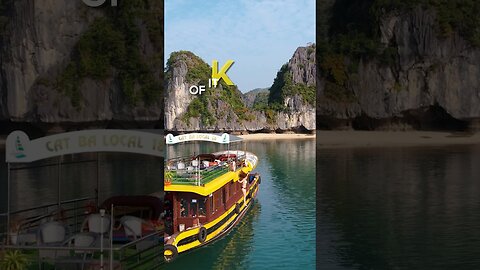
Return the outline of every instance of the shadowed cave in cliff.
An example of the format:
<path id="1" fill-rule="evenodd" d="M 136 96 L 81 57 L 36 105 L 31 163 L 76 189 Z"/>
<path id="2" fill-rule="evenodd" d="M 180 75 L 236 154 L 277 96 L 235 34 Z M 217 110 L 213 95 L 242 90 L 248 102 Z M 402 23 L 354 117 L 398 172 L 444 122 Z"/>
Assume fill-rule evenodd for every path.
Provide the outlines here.
<path id="1" fill-rule="evenodd" d="M 443 108 L 438 105 L 435 105 L 403 112 L 400 116 L 395 116 L 391 118 L 382 118 L 384 119 L 373 118 L 365 114 L 348 120 L 344 119 L 334 119 L 324 116 L 317 116 L 317 129 L 342 129 L 365 130 L 419 130 L 442 131 L 467 131 L 470 125 L 469 121 L 460 120 L 453 117 Z"/>
<path id="2" fill-rule="evenodd" d="M 440 131 L 444 130 L 453 131 L 464 131 L 468 129 L 468 122 L 460 120 L 454 118 L 438 105 L 435 105 L 427 107 L 403 112 L 401 117 L 395 117 L 388 119 L 376 119 L 363 115 L 355 118 L 352 122 L 352 128 L 358 130 L 392 129 L 403 129 L 426 130 Z"/>

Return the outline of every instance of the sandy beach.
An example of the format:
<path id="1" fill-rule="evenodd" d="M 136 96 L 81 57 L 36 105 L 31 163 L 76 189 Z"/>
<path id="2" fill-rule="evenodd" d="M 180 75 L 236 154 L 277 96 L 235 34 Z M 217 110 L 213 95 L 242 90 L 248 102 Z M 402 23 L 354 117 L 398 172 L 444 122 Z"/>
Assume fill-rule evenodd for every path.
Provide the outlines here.
<path id="1" fill-rule="evenodd" d="M 371 147 L 394 146 L 448 145 L 469 144 L 480 144 L 480 132 L 475 133 L 457 132 L 440 132 L 418 131 L 397 132 L 379 131 L 327 131 L 321 130 L 314 134 L 305 134 L 287 133 L 283 134 L 269 133 L 260 133 L 244 135 L 238 135 L 246 141 L 265 140 L 281 140 L 304 139 L 317 139 L 317 147 L 324 148 L 347 147 Z M 5 138 L 0 138 L 0 149 L 5 146 Z"/>
<path id="2" fill-rule="evenodd" d="M 399 132 L 377 131 L 317 131 L 317 147 L 322 148 L 347 147 L 372 147 L 395 146 L 428 146 L 441 145 L 480 144 L 480 133 L 450 132 L 435 132 L 419 131 Z"/>
<path id="3" fill-rule="evenodd" d="M 402 146 L 456 145 L 463 144 L 480 144 L 480 133 L 452 132 L 409 131 L 394 132 L 382 131 L 325 131 L 321 130 L 314 134 L 295 134 L 291 133 L 285 134 L 279 134 L 261 133 L 244 135 L 238 136 L 247 141 L 257 140 L 308 139 L 317 139 L 317 147 L 322 148 L 351 147 L 379 147 Z"/>
<path id="4" fill-rule="evenodd" d="M 287 133 L 283 134 L 269 133 L 254 133 L 256 134 L 240 135 L 237 137 L 241 137 L 244 141 L 259 140 L 268 140 L 295 139 L 315 139 L 316 135 L 314 134 L 303 134 Z"/>

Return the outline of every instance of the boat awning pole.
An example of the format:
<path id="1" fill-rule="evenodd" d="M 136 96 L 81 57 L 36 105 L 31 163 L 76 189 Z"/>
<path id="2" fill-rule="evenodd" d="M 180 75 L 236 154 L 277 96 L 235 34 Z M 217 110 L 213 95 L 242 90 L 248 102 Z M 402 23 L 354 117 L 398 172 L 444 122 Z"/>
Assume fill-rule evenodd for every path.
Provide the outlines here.
<path id="1" fill-rule="evenodd" d="M 99 189 L 99 154 L 97 151 L 96 156 L 96 182 L 95 199 L 96 207 L 98 207 L 99 203 L 98 199 Z"/>
<path id="2" fill-rule="evenodd" d="M 100 235 L 100 269 L 104 270 L 104 233 L 103 229 L 104 227 L 105 209 L 100 209 L 100 227 L 102 231 Z"/>
<path id="3" fill-rule="evenodd" d="M 246 166 L 247 151 L 247 145 L 245 141 L 243 142 L 244 148 L 244 163 Z"/>
<path id="4" fill-rule="evenodd" d="M 199 172 L 199 165 L 197 160 L 197 165 L 195 169 L 196 171 L 196 178 L 197 186 L 200 186 L 201 182 L 200 183 Z M 196 140 L 194 143 L 194 157 L 196 156 L 197 144 Z M 200 144 L 198 144 L 199 150 L 198 154 L 199 153 L 201 153 L 200 148 Z"/>
<path id="5" fill-rule="evenodd" d="M 63 155 L 60 155 L 58 161 L 58 168 L 57 185 L 57 204 L 59 210 L 61 206 L 61 167 L 62 159 Z"/>
<path id="6" fill-rule="evenodd" d="M 112 202 L 110 212 L 110 249 L 109 258 L 110 270 L 113 270 L 113 255 L 114 257 L 113 250 L 113 233 L 114 215 L 114 206 Z"/>
<path id="7" fill-rule="evenodd" d="M 230 162 L 231 161 L 230 156 L 230 151 L 229 153 L 230 147 L 229 148 L 230 144 L 230 143 L 231 142 L 227 143 L 227 161 L 228 169 L 229 171 L 231 167 L 229 166 L 231 165 Z"/>
<path id="8" fill-rule="evenodd" d="M 9 237 L 10 229 L 10 191 L 10 182 L 11 180 L 10 163 L 7 163 L 8 174 L 7 177 L 7 241 L 10 241 Z"/>

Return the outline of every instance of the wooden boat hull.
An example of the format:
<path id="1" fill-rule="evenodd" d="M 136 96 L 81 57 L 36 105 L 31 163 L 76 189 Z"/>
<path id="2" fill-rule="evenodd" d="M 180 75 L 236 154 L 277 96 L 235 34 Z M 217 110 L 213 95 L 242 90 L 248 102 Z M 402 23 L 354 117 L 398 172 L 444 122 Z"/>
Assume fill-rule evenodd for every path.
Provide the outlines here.
<path id="1" fill-rule="evenodd" d="M 181 254 L 199 247 L 207 245 L 221 238 L 230 232 L 240 221 L 245 215 L 250 207 L 253 203 L 259 188 L 261 178 L 257 178 L 250 186 L 247 193 L 245 206 L 243 201 L 243 197 L 241 198 L 218 218 L 208 223 L 204 224 L 200 227 L 189 229 L 171 236 L 169 240 L 165 244 L 164 257 L 166 262 L 170 262 L 176 258 L 178 254 Z"/>

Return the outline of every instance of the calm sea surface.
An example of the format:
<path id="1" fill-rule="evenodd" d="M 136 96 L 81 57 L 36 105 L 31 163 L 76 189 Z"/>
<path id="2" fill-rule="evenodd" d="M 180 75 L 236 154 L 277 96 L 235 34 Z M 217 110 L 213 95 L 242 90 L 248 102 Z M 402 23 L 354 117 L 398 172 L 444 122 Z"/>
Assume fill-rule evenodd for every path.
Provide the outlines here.
<path id="1" fill-rule="evenodd" d="M 274 269 L 315 269 L 315 140 L 279 140 L 264 142 L 251 142 L 239 144 L 237 148 L 242 149 L 246 146 L 248 150 L 258 155 L 260 162 L 256 170 L 262 175 L 262 181 L 256 202 L 241 222 L 230 234 L 214 243 L 178 257 L 176 261 L 163 267 L 163 269 Z M 125 154 L 100 154 L 99 172 L 100 186 L 99 194 L 101 200 L 113 195 L 127 195 L 146 194 L 161 190 L 161 176 L 163 168 L 159 159 L 139 155 Z M 58 192 L 57 184 L 58 171 L 56 166 L 14 172 L 12 176 L 12 195 L 13 209 L 36 206 L 40 204 L 55 203 Z M 96 162 L 87 162 L 80 165 L 63 165 L 61 172 L 62 183 L 60 191 L 62 200 L 93 195 L 96 184 Z M 214 144 L 192 145 L 185 144 L 170 148 L 169 155 L 174 156 L 225 149 Z M 0 212 L 6 211 L 6 166 L 3 154 L 0 158 Z M 95 159 L 95 155 L 77 157 L 82 160 Z M 54 164 L 56 159 L 45 161 Z"/>
<path id="2" fill-rule="evenodd" d="M 315 269 L 315 215 L 316 211 L 315 198 L 315 140 L 278 140 L 276 141 L 254 142 L 247 142 L 247 150 L 258 155 L 260 162 L 255 171 L 261 173 L 262 181 L 256 202 L 238 226 L 225 237 L 212 244 L 179 256 L 174 262 L 166 265 L 163 269 L 171 270 L 210 269 L 283 269 L 287 270 L 302 269 Z M 174 148 L 169 147 L 167 156 L 175 156 L 193 152 L 208 152 L 224 149 L 212 144 L 201 146 L 201 148 L 190 145 L 181 145 Z M 237 144 L 240 149 L 244 149 L 244 144 Z"/>
<path id="3" fill-rule="evenodd" d="M 229 235 L 210 245 L 180 256 L 175 262 L 165 265 L 165 269 L 315 269 L 315 241 L 317 245 L 317 269 L 340 270 L 371 269 L 479 269 L 480 261 L 480 146 L 330 149 L 318 149 L 317 154 L 317 215 L 315 201 L 315 144 L 313 140 L 279 140 L 264 142 L 247 142 L 247 149 L 259 155 L 260 163 L 256 170 L 262 175 L 262 182 L 256 203 L 241 222 Z M 161 189 L 162 162 L 157 158 L 128 154 L 100 154 L 99 172 L 100 186 L 100 200 L 113 195 L 126 194 L 148 194 Z M 58 190 L 56 186 L 57 166 L 13 172 L 12 199 L 14 209 L 35 206 L 45 203 L 55 203 Z M 62 167 L 62 184 L 60 193 L 63 200 L 92 195 L 96 185 L 96 162 L 87 162 L 80 166 L 68 165 Z M 170 148 L 168 155 L 173 156 L 194 152 L 207 152 L 223 149 L 216 146 L 203 146 L 182 145 Z M 0 154 L 0 212 L 6 211 L 6 168 L 4 156 Z M 97 158 L 91 155 L 81 156 L 81 160 Z M 315 239 L 315 216 L 318 235 Z M 50 164 L 56 160 L 45 161 Z"/>
<path id="4" fill-rule="evenodd" d="M 427 269 L 480 269 L 480 146 L 453 146 L 449 147 L 345 149 L 318 149 L 317 154 L 317 190 L 318 210 L 317 223 L 318 233 L 317 268 L 331 270 L 342 269 Z"/>

